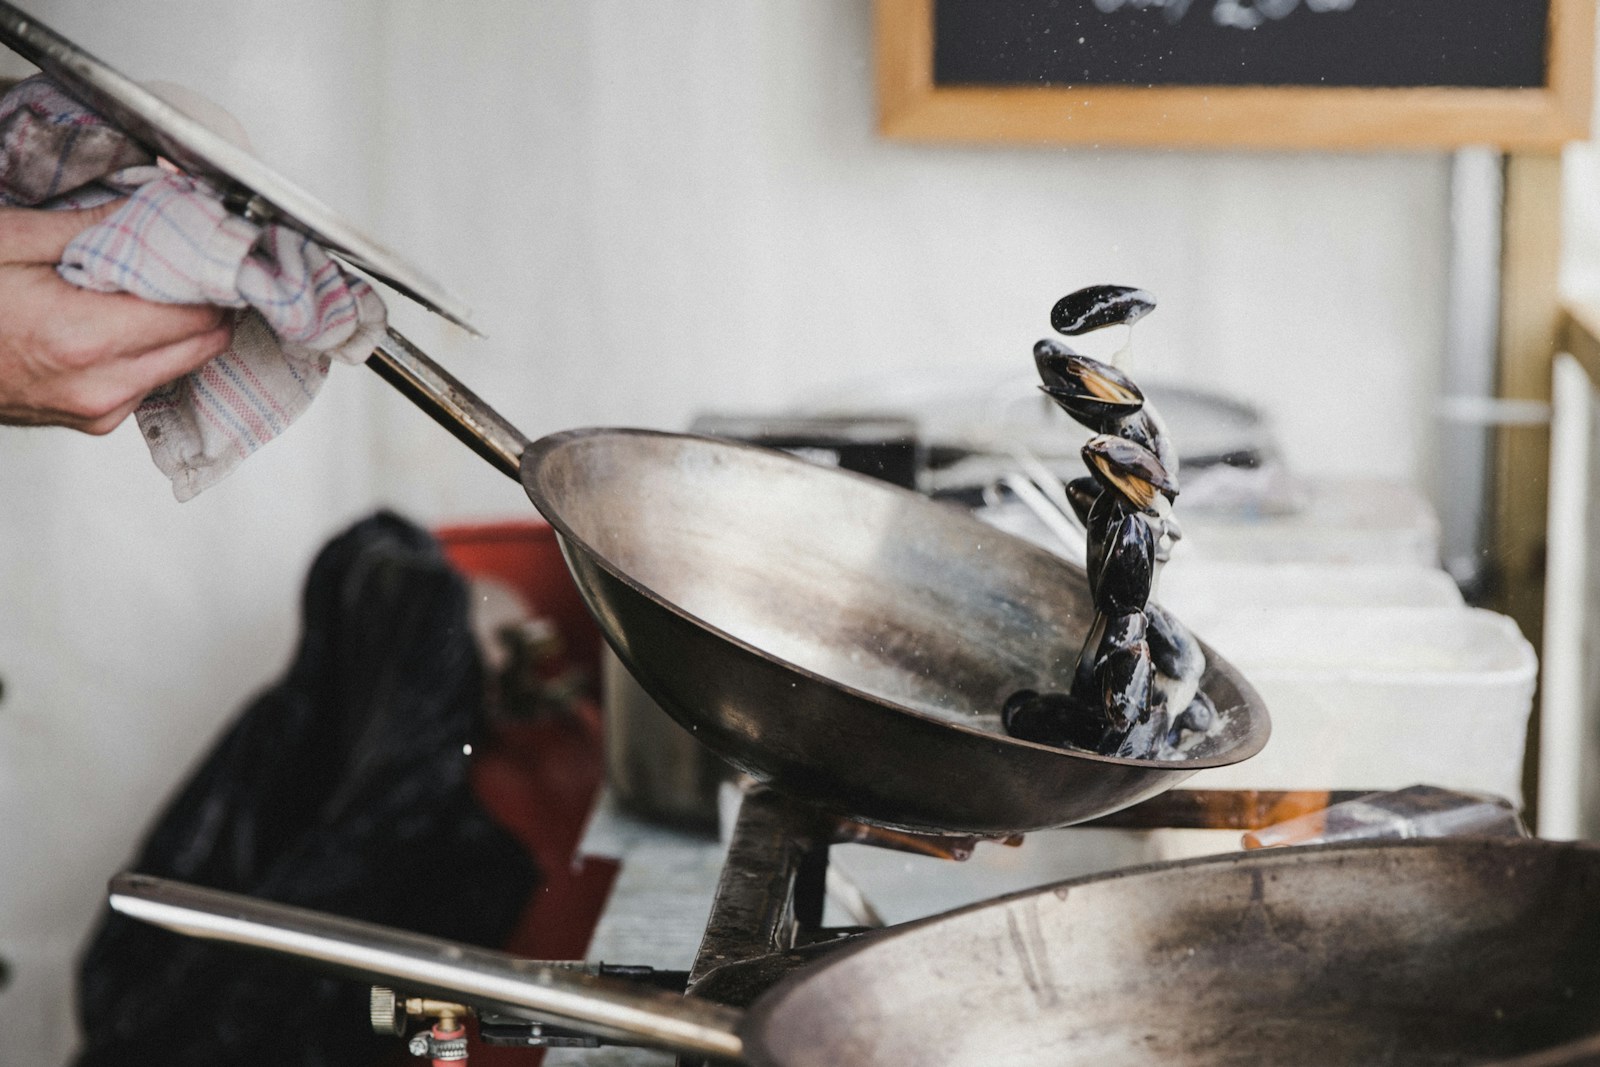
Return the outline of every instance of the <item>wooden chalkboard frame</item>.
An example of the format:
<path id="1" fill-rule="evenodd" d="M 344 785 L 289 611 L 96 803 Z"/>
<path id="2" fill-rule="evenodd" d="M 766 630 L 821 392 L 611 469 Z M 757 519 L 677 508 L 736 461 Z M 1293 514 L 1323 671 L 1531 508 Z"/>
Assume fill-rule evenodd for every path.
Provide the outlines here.
<path id="1" fill-rule="evenodd" d="M 1551 149 L 1589 137 L 1596 0 L 1551 0 L 1547 85 L 1529 89 L 1436 88 L 1204 87 L 935 87 L 933 76 L 933 0 L 875 0 L 875 21 L 879 132 L 890 138 L 921 141 L 1316 149 L 1447 148 L 1486 143 L 1510 150 Z"/>

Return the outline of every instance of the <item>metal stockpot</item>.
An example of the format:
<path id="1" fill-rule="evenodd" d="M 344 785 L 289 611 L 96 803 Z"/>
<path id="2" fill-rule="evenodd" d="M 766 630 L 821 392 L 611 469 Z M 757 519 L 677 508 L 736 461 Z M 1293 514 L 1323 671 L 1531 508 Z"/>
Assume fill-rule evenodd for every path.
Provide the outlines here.
<path id="1" fill-rule="evenodd" d="M 608 646 L 601 650 L 601 686 L 608 785 L 620 803 L 632 813 L 673 825 L 714 831 L 718 824 L 718 795 L 721 782 L 732 773 L 726 764 L 671 718 L 651 698 Z"/>

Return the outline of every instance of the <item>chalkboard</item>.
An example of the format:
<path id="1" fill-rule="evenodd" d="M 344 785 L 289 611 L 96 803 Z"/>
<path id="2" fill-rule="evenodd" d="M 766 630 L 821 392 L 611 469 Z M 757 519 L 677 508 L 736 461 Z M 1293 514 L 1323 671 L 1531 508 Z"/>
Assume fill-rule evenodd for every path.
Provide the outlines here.
<path id="1" fill-rule="evenodd" d="M 1587 135 L 1595 0 L 877 0 L 880 128 L 891 136 L 925 139 L 1319 147 L 1430 146 L 1494 143 L 1511 148 L 1552 147 Z"/>
<path id="2" fill-rule="evenodd" d="M 935 0 L 934 84 L 1061 85 L 1085 84 L 1226 85 L 1432 86 L 1537 88 L 1545 85 L 1549 0 L 1160 0 L 1057 0 Z"/>

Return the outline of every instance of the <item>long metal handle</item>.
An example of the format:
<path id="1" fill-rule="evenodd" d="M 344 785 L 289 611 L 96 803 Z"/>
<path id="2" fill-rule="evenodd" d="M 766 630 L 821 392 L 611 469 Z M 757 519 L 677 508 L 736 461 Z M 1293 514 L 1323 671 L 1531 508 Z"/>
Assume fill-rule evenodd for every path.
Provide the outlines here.
<path id="1" fill-rule="evenodd" d="M 394 329 L 390 328 L 375 348 L 368 365 L 458 438 L 515 480 L 520 478 L 521 457 L 529 442 L 526 437 L 473 392 L 446 371 Z"/>
<path id="2" fill-rule="evenodd" d="M 515 1014 L 532 1014 L 606 1037 L 698 1056 L 738 1060 L 744 1047 L 737 1030 L 744 1013 L 724 1005 L 640 989 L 633 985 L 408 932 L 144 875 L 122 874 L 110 883 L 110 905 L 117 912 L 190 936 L 286 956 L 362 979 L 403 989 L 409 994 L 437 997 Z"/>

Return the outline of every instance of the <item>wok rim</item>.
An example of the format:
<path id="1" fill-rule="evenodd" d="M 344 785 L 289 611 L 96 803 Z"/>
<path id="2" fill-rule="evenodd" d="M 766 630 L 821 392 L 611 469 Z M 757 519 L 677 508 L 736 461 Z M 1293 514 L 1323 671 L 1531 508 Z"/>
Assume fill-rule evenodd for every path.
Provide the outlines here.
<path id="1" fill-rule="evenodd" d="M 830 968 L 897 937 L 965 915 L 1052 893 L 1069 892 L 1087 885 L 1113 882 L 1181 869 L 1289 862 L 1297 855 L 1356 855 L 1378 851 L 1532 851 L 1545 853 L 1590 852 L 1600 864 L 1600 843 L 1527 838 L 1458 836 L 1452 837 L 1353 841 L 1246 850 L 1174 860 L 1152 862 L 1085 875 L 1007 893 L 919 919 L 869 932 L 785 976 L 757 997 L 737 1026 L 741 1039 L 746 1043 L 746 1056 L 760 1064 L 781 1067 L 781 1061 L 771 1057 L 763 1037 L 773 1014 L 781 1010 L 790 993 L 825 973 Z M 1570 1054 L 1600 1052 L 1600 1024 L 1595 1031 L 1555 1046 L 1519 1054 L 1507 1059 L 1483 1063 L 1483 1067 L 1577 1067 L 1590 1061 L 1567 1058 Z"/>
<path id="2" fill-rule="evenodd" d="M 1227 756 L 1177 760 L 1161 760 L 1111 756 L 1033 742 L 926 713 L 831 678 L 766 651 L 693 614 L 632 576 L 576 533 L 545 492 L 538 476 L 544 463 L 570 444 L 604 436 L 645 437 L 697 442 L 724 449 L 755 453 L 775 461 L 797 464 L 811 472 L 850 478 L 890 495 L 909 497 L 919 506 L 944 507 L 920 494 L 853 471 L 820 467 L 780 450 L 724 438 L 629 427 L 587 427 L 554 432 L 531 442 L 522 454 L 520 480 L 529 499 L 566 544 L 574 547 L 619 582 L 662 609 L 750 655 L 818 684 L 870 703 L 884 711 L 906 715 L 928 724 L 955 730 L 973 739 L 1009 744 L 1042 753 L 1112 766 L 1188 774 L 1238 764 L 1260 753 L 1271 736 L 1271 720 L 1264 701 L 1244 675 L 1196 634 L 1209 666 L 1219 665 L 1238 691 L 1251 722 L 1240 743 Z M 1083 569 L 1035 544 L 952 509 L 952 517 L 977 524 L 987 536 L 993 535 L 1050 560 L 1053 565 L 1079 572 Z"/>

